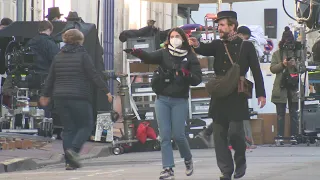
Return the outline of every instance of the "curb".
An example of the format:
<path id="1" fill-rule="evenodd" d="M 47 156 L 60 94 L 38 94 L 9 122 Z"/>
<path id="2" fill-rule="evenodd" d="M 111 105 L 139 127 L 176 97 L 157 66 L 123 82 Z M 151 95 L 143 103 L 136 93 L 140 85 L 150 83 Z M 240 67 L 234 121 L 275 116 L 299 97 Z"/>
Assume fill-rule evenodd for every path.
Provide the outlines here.
<path id="1" fill-rule="evenodd" d="M 27 158 L 17 158 L 11 159 L 1 162 L 0 163 L 0 173 L 10 172 L 28 170 L 33 170 L 45 167 L 46 166 L 52 165 L 59 164 L 64 162 L 64 155 L 60 154 L 55 154 L 48 160 L 43 161 L 35 159 Z M 105 157 L 110 156 L 112 153 L 112 147 L 111 145 L 108 145 L 104 146 L 96 146 L 91 149 L 88 154 L 81 155 L 80 158 L 81 160 L 92 159 L 92 158 Z"/>
<path id="2" fill-rule="evenodd" d="M 1 162 L 0 165 L 1 163 L 1 168 L 0 172 L 11 172 L 16 171 L 29 170 L 33 170 L 37 169 L 37 163 L 33 160 L 29 158 L 13 158 L 15 159 L 11 159 Z"/>

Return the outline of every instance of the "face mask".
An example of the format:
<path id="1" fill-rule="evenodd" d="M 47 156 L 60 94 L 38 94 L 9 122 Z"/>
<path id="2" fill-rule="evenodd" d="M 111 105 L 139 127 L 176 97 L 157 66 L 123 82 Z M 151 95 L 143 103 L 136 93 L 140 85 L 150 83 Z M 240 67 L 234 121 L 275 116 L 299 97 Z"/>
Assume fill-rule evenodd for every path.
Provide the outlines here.
<path id="1" fill-rule="evenodd" d="M 182 40 L 179 38 L 171 38 L 170 40 L 170 44 L 175 48 L 181 47 L 182 43 Z"/>

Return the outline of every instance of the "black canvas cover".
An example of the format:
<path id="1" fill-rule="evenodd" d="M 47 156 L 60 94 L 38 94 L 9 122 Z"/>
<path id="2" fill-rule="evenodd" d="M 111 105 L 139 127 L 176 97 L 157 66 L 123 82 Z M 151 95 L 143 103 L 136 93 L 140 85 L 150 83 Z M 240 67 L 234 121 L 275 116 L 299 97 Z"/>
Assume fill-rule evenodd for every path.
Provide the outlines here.
<path id="1" fill-rule="evenodd" d="M 27 21 L 16 21 L 11 24 L 5 28 L 1 30 L 0 31 L 0 74 L 4 74 L 5 72 L 5 56 L 4 58 L 6 48 L 8 44 L 12 39 L 13 36 L 20 39 L 24 39 L 24 43 L 38 34 L 38 26 L 40 22 L 38 21 L 29 22 Z M 66 22 L 52 22 L 52 23 L 54 27 L 52 35 L 54 35 L 53 36 L 59 32 L 66 26 Z"/>
<path id="2" fill-rule="evenodd" d="M 100 43 L 98 36 L 98 32 L 95 24 L 81 22 L 73 21 L 69 21 L 61 31 L 57 33 L 54 37 L 57 41 L 62 41 L 62 39 L 61 35 L 66 31 L 70 29 L 77 29 L 81 31 L 84 35 L 85 37 L 84 46 L 92 58 L 94 62 L 95 66 L 102 77 L 107 81 L 109 79 L 102 73 L 105 69 L 104 68 L 105 66 L 103 60 L 103 49 Z M 94 107 L 94 112 L 101 111 L 109 111 L 111 108 L 110 103 L 108 103 L 107 96 L 101 91 L 94 89 L 94 92 L 93 97 L 95 106 Z"/>
<path id="3" fill-rule="evenodd" d="M 15 22 L 14 22 L 5 28 L 1 30 L 0 31 L 0 38 L 5 37 L 13 37 L 11 36 L 22 37 L 28 39 L 29 39 L 37 35 L 38 33 L 38 26 L 40 22 L 38 21 L 17 21 Z M 66 26 L 66 22 L 52 22 L 52 23 L 54 27 L 52 35 L 54 35 L 53 36 L 59 32 Z"/>
<path id="4" fill-rule="evenodd" d="M 98 33 L 95 24 L 86 23 L 80 22 L 52 22 L 54 27 L 53 32 L 51 35 L 57 43 L 62 41 L 61 35 L 66 31 L 70 29 L 74 29 L 75 28 L 79 30 L 83 33 L 85 37 L 84 46 L 92 58 L 97 69 L 103 77 L 107 80 L 107 78 L 103 75 L 102 71 L 104 71 L 103 53 L 103 49 L 100 43 L 98 37 Z M 38 26 L 41 21 L 17 21 L 8 26 L 0 31 L 0 49 L 5 48 L 11 40 L 13 36 L 23 38 L 25 42 L 38 34 Z M 110 110 L 110 103 L 108 103 L 106 95 L 101 92 L 94 89 L 93 98 L 95 103 L 94 104 L 94 112 L 101 111 L 105 111 Z M 5 66 L 4 54 L 0 53 L 0 68 Z"/>

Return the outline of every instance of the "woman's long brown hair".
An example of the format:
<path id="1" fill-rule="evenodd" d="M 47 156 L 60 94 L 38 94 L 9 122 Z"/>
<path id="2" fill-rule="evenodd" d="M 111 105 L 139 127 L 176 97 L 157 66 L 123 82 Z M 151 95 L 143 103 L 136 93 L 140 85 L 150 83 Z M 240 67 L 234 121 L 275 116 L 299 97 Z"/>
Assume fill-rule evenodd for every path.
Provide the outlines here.
<path id="1" fill-rule="evenodd" d="M 177 27 L 172 29 L 171 29 L 168 34 L 167 39 L 165 43 L 165 48 L 168 48 L 168 46 L 170 43 L 170 37 L 172 32 L 176 31 L 182 38 L 183 42 L 181 48 L 181 49 L 185 50 L 190 51 L 192 50 L 191 46 L 189 44 L 188 39 L 185 33 L 181 28 Z"/>

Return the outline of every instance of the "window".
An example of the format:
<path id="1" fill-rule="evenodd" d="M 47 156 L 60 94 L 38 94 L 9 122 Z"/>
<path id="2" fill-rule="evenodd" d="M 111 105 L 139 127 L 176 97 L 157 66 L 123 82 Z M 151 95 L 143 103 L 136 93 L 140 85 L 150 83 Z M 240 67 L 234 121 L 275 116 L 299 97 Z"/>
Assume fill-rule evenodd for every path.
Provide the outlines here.
<path id="1" fill-rule="evenodd" d="M 65 20 L 65 17 L 67 17 L 69 12 L 71 9 L 71 0 L 44 0 L 45 2 L 45 17 L 48 13 L 48 8 L 53 7 L 59 7 L 61 15 L 62 13 L 63 15 L 63 17 L 62 15 L 61 20 Z"/>
<path id="2" fill-rule="evenodd" d="M 177 26 L 181 26 L 187 24 L 187 19 L 186 18 L 179 15 L 177 17 Z"/>

